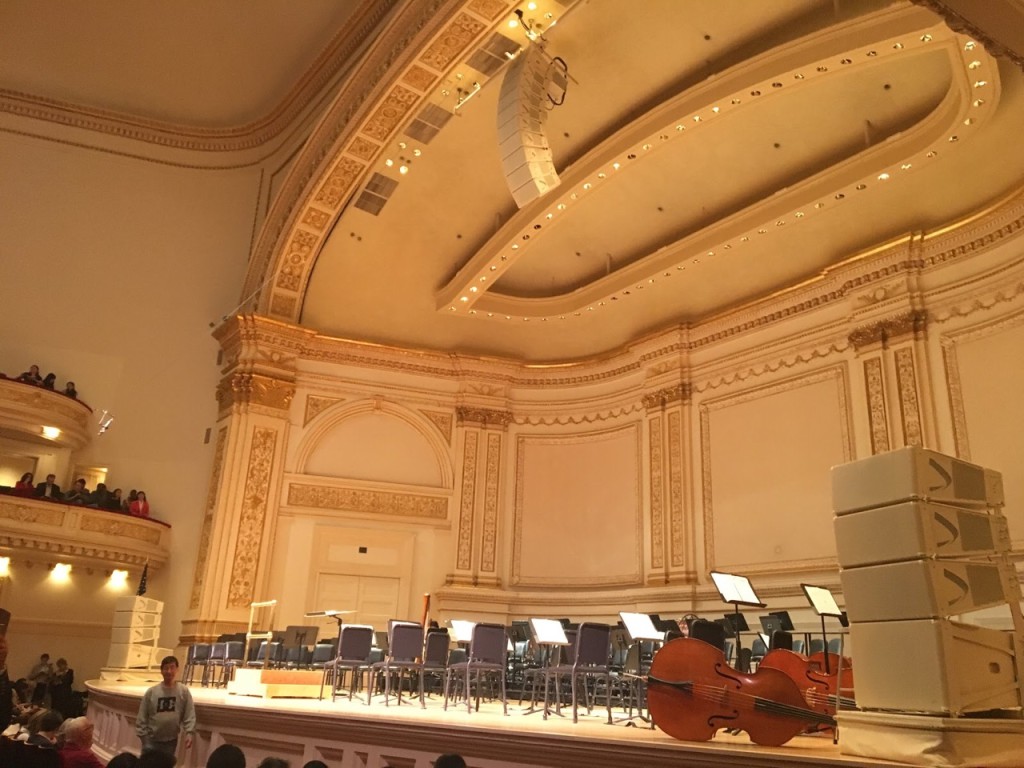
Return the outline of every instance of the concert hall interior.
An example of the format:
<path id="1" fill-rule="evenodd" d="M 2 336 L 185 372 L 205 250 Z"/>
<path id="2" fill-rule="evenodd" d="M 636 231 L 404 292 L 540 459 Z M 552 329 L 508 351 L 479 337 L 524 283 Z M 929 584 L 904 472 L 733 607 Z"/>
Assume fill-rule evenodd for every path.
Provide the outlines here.
<path id="1" fill-rule="evenodd" d="M 163 603 L 156 644 L 185 658 L 191 645 L 250 630 L 251 603 L 274 600 L 272 625 L 257 611 L 256 630 L 315 626 L 321 639 L 338 636 L 337 618 L 386 630 L 389 619 L 511 624 L 538 617 L 615 624 L 621 612 L 720 619 L 729 613 L 710 572 L 747 576 L 765 607 L 743 607 L 754 642 L 760 615 L 788 611 L 798 638 L 820 638 L 822 625 L 801 584 L 824 586 L 843 607 L 830 468 L 912 445 L 1002 472 L 1013 561 L 1024 551 L 1024 398 L 1024 142 L 1024 10 L 1014 0 L 992 0 L 983 14 L 969 0 L 528 0 L 254 0 L 248 3 L 4 0 L 0 14 L 0 487 L 0 606 L 11 611 L 8 669 L 22 677 L 42 652 L 71 661 L 79 686 L 109 666 L 116 601 L 134 594 L 145 569 L 146 597 Z M 648 749 L 646 764 L 714 765 L 737 749 L 752 764 L 782 765 L 806 748 L 837 764 L 860 764 L 819 734 L 806 746 L 750 749 L 745 736 L 722 736 L 696 750 L 643 727 L 603 729 L 600 705 L 575 729 L 563 719 L 444 712 L 435 696 L 423 721 L 406 709 L 389 720 L 382 704 L 250 702 L 195 681 L 202 737 L 185 766 L 232 734 L 262 757 L 290 731 L 302 735 L 292 765 L 314 756 L 316 724 L 342 712 L 360 722 L 331 742 L 331 768 L 427 767 L 448 742 L 477 768 L 523 765 L 628 765 L 628 744 Z M 18 494 L 23 474 L 147 492 L 150 519 Z M 139 745 L 117 742 L 141 690 L 108 681 L 94 691 L 98 752 Z M 1007 611 L 990 606 L 968 617 L 985 628 L 1011 629 Z M 15 379 L 33 364 L 58 378 L 55 392 Z M 825 627 L 856 665 L 857 648 L 835 618 Z M 233 705 L 254 709 L 250 730 L 231 720 Z M 395 735 L 411 723 L 429 728 L 429 739 Z M 357 760 L 359 732 L 373 748 Z"/>

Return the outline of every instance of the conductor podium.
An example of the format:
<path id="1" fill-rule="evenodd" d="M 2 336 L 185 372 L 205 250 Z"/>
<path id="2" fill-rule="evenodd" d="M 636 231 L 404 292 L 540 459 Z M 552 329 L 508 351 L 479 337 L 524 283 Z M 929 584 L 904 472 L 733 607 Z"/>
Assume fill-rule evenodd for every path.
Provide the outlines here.
<path id="1" fill-rule="evenodd" d="M 1001 512 L 1004 501 L 999 473 L 915 446 L 833 468 L 833 499 L 838 557 L 856 662 L 858 712 L 840 714 L 841 750 L 847 754 L 935 766 L 1017 766 L 1024 751 L 1023 689 L 1024 631 L 1019 583 L 1009 553 L 1011 545 L 1007 524 Z M 975 611 L 996 608 L 1008 612 L 1013 631 L 994 629 L 962 621 Z"/>

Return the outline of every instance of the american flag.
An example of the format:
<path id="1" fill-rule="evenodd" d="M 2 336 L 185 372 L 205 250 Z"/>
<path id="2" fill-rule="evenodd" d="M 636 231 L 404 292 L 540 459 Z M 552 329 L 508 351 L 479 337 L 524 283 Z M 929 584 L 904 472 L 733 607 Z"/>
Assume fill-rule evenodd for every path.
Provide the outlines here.
<path id="1" fill-rule="evenodd" d="M 137 591 L 137 596 L 143 596 L 147 590 L 148 568 L 148 561 L 144 566 L 140 579 Z"/>

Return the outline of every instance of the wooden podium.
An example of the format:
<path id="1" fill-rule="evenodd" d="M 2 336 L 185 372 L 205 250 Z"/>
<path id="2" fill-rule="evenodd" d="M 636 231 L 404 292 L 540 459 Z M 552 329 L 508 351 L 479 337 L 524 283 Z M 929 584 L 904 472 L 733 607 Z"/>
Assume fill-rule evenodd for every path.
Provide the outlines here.
<path id="1" fill-rule="evenodd" d="M 322 671 L 312 670 L 245 668 L 237 668 L 235 672 L 234 679 L 228 683 L 227 690 L 229 694 L 252 696 L 267 698 L 318 698 L 323 675 Z"/>

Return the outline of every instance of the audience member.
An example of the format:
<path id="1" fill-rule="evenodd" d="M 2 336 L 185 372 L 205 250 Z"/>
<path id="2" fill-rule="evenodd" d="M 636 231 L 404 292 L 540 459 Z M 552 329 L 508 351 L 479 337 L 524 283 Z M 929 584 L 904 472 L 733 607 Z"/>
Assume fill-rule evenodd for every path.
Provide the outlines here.
<path id="1" fill-rule="evenodd" d="M 34 494 L 35 488 L 33 481 L 35 476 L 30 472 L 25 472 L 15 484 L 15 494 L 22 496 L 31 496 Z"/>
<path id="2" fill-rule="evenodd" d="M 212 751 L 207 759 L 206 768 L 246 768 L 246 763 L 245 756 L 241 749 L 235 745 L 229 744 L 222 744 Z"/>
<path id="3" fill-rule="evenodd" d="M 148 518 L 150 515 L 150 508 L 144 491 L 139 490 L 135 501 L 131 502 L 129 509 L 130 513 L 134 516 Z"/>
<path id="4" fill-rule="evenodd" d="M 88 506 L 98 508 L 107 508 L 110 502 L 111 494 L 105 483 L 101 482 L 97 484 L 95 490 L 89 495 Z"/>
<path id="5" fill-rule="evenodd" d="M 143 751 L 155 750 L 175 755 L 180 730 L 185 731 L 185 748 L 190 750 L 196 723 L 196 716 L 192 697 L 187 687 L 176 681 L 179 664 L 175 656 L 166 656 L 161 663 L 162 682 L 147 689 L 142 699 L 136 721 L 136 731 L 142 743 Z"/>
<path id="6" fill-rule="evenodd" d="M 32 704 L 41 704 L 45 697 L 54 669 L 48 654 L 41 654 L 39 662 L 32 667 L 27 677 L 30 688 L 30 693 Z"/>
<path id="7" fill-rule="evenodd" d="M 17 377 L 17 381 L 23 382 L 39 386 L 44 382 L 40 374 L 38 365 L 33 364 L 30 367 L 29 371 L 24 372 Z"/>
<path id="8" fill-rule="evenodd" d="M 323 761 L 317 760 L 311 760 L 306 763 L 302 768 L 329 768 Z"/>
<path id="9" fill-rule="evenodd" d="M 33 716 L 29 723 L 27 743 L 48 749 L 57 750 L 58 730 L 65 719 L 60 712 L 54 709 L 42 710 Z"/>
<path id="10" fill-rule="evenodd" d="M 36 486 L 34 494 L 37 497 L 48 498 L 58 500 L 62 498 L 61 488 L 55 482 L 55 474 L 48 474 L 44 483 L 40 483 Z"/>
<path id="11" fill-rule="evenodd" d="M 56 376 L 55 374 L 51 372 L 46 375 L 42 381 L 42 385 L 45 389 L 54 390 L 55 386 Z"/>
<path id="12" fill-rule="evenodd" d="M 65 658 L 57 658 L 56 667 L 50 681 L 50 687 L 51 707 L 67 717 L 79 716 L 77 704 L 75 703 L 73 690 L 74 672 L 68 665 Z"/>
<path id="13" fill-rule="evenodd" d="M 76 399 L 78 394 L 73 381 L 69 381 L 66 385 L 63 394 Z"/>
<path id="14" fill-rule="evenodd" d="M 445 754 L 438 757 L 434 764 L 434 768 L 467 768 L 467 765 L 464 759 L 458 754 Z"/>
<path id="15" fill-rule="evenodd" d="M 91 750 L 94 728 L 93 724 L 87 717 L 78 717 L 65 722 L 63 729 L 66 741 L 60 750 L 62 768 L 104 768 L 102 764 Z"/>
<path id="16" fill-rule="evenodd" d="M 139 758 L 131 752 L 122 752 L 111 759 L 107 764 L 107 768 L 137 768 L 139 764 Z"/>
<path id="17" fill-rule="evenodd" d="M 134 489 L 131 489 L 127 497 L 122 502 L 122 510 L 126 513 L 130 513 L 130 505 L 137 500 L 138 491 Z"/>
<path id="18" fill-rule="evenodd" d="M 289 762 L 283 759 L 274 757 L 266 757 L 261 762 L 257 768 L 290 768 Z"/>
<path id="19" fill-rule="evenodd" d="M 137 764 L 138 768 L 173 768 L 177 762 L 176 755 L 159 750 L 152 749 L 150 750 L 144 750 L 139 757 Z"/>
<path id="20" fill-rule="evenodd" d="M 6 664 L 7 662 L 8 648 L 6 636 L 0 634 L 0 730 L 5 730 L 11 723 L 13 712 L 13 688 L 9 676 Z"/>
<path id="21" fill-rule="evenodd" d="M 67 491 L 64 495 L 64 501 L 73 504 L 87 504 L 90 497 L 89 491 L 85 484 L 85 481 L 82 477 L 75 481 L 71 490 Z"/>
<path id="22" fill-rule="evenodd" d="M 116 512 L 121 512 L 123 503 L 122 494 L 122 488 L 115 488 L 114 490 L 110 495 L 107 503 L 104 508 Z"/>

